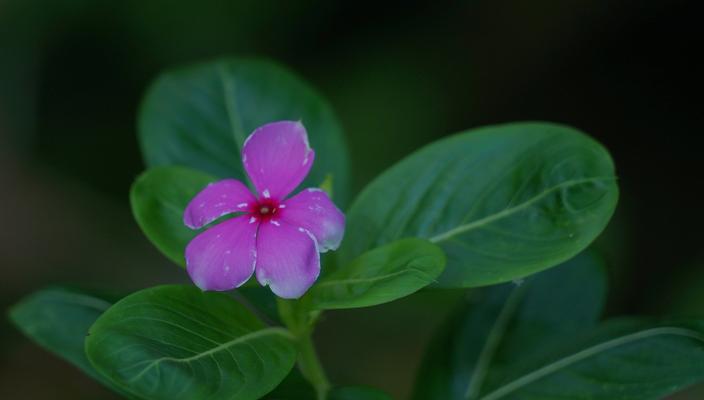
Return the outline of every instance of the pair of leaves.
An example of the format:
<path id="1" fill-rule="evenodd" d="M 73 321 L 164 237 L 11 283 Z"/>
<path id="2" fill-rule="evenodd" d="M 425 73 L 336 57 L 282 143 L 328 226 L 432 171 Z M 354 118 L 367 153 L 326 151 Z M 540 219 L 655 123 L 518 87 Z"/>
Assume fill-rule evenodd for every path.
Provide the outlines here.
<path id="1" fill-rule="evenodd" d="M 470 400 L 582 398 L 611 400 L 626 399 L 659 399 L 704 378 L 704 323 L 700 321 L 658 323 L 636 320 L 616 320 L 597 325 L 605 293 L 604 272 L 599 260 L 589 253 L 584 253 L 560 267 L 538 274 L 519 286 L 510 284 L 492 287 L 482 292 L 479 303 L 465 305 L 436 337 L 430 347 L 418 377 L 414 399 L 455 399 Z"/>
<path id="2" fill-rule="evenodd" d="M 33 294 L 14 307 L 11 312 L 12 321 L 28 336 L 48 350 L 70 362 L 86 373 L 122 395 L 135 399 L 181 399 L 200 398 L 225 399 L 258 399 L 278 385 L 293 367 L 297 352 L 293 338 L 285 329 L 266 327 L 247 309 L 226 295 L 218 293 L 204 293 L 196 288 L 187 286 L 162 286 L 141 291 L 127 297 L 111 307 L 108 301 L 73 290 L 49 289 Z"/>
<path id="3" fill-rule="evenodd" d="M 600 145 L 585 135 L 569 127 L 546 123 L 517 123 L 486 127 L 462 133 L 426 146 L 398 163 L 369 184 L 354 202 L 348 214 L 347 234 L 340 256 L 345 261 L 371 248 L 404 237 L 411 236 L 425 238 L 441 246 L 447 255 L 447 267 L 439 280 L 439 287 L 472 287 L 500 283 L 523 277 L 566 261 L 584 249 L 604 229 L 614 210 L 618 196 L 613 164 L 607 151 Z"/>
<path id="4" fill-rule="evenodd" d="M 292 369 L 296 351 L 290 336 L 284 329 L 265 327 L 246 309 L 224 294 L 203 293 L 194 288 L 182 286 L 162 286 L 135 293 L 114 305 L 105 299 L 78 291 L 58 288 L 39 291 L 27 297 L 11 310 L 10 316 L 19 329 L 43 347 L 70 362 L 87 374 L 128 399 L 176 399 L 205 398 L 233 400 L 263 398 L 272 400 L 314 398 L 314 392 L 297 371 Z M 388 396 L 372 388 L 356 387 L 339 387 L 330 392 L 330 399 L 388 400 Z M 272 393 L 264 394 L 280 383 Z M 83 346 L 90 327 L 90 335 Z"/>

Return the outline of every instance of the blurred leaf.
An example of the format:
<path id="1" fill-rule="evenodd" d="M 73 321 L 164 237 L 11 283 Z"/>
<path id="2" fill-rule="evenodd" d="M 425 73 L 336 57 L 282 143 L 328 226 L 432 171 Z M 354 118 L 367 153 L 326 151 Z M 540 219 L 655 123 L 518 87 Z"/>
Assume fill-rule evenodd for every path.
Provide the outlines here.
<path id="1" fill-rule="evenodd" d="M 305 182 L 306 186 L 316 186 L 330 173 L 334 178 L 334 190 L 338 203 L 344 205 L 348 191 L 348 158 L 342 130 L 328 103 L 298 77 L 279 65 L 261 60 L 227 58 L 170 71 L 159 77 L 146 94 L 139 117 L 139 135 L 146 163 L 150 166 L 167 165 L 183 165 L 207 172 L 221 178 L 230 177 L 245 180 L 240 153 L 245 138 L 256 128 L 267 123 L 280 120 L 301 120 L 307 129 L 312 148 L 316 150 L 316 159 L 311 172 Z"/>
<path id="2" fill-rule="evenodd" d="M 338 387 L 331 390 L 327 398 L 329 400 L 392 400 L 392 397 L 382 391 L 374 388 L 363 386 L 346 386 L 344 387 Z"/>
<path id="3" fill-rule="evenodd" d="M 570 337 L 584 330 L 595 326 L 602 310 L 606 289 L 604 268 L 600 261 L 590 252 L 584 252 L 563 265 L 530 277 L 519 285 L 513 283 L 495 286 L 476 292 L 441 332 L 433 340 L 418 376 L 415 399 L 441 398 L 446 399 L 466 399 L 465 395 L 481 388 L 488 370 L 495 370 L 514 363 L 540 350 L 545 344 L 564 337 Z"/>
<path id="4" fill-rule="evenodd" d="M 660 323 L 656 324 L 632 321 L 626 325 L 621 321 L 608 321 L 589 334 L 585 339 L 574 338 L 568 346 L 556 346 L 552 349 L 546 348 L 546 356 L 541 359 L 530 359 L 498 376 L 493 377 L 487 381 L 487 386 L 480 399 L 487 400 L 524 398 L 549 399 L 582 397 L 597 400 L 656 400 L 677 392 L 704 379 L 704 321 Z"/>
<path id="5" fill-rule="evenodd" d="M 612 161 L 607 151 L 591 138 L 569 127 L 546 123 L 518 123 L 481 128 L 459 134 L 424 147 L 392 167 L 367 186 L 357 198 L 349 211 L 346 238 L 341 251 L 341 260 L 348 260 L 371 248 L 404 237 L 414 236 L 426 238 L 442 247 L 448 256 L 447 267 L 439 280 L 439 285 L 446 287 L 471 287 L 504 282 L 525 276 L 556 265 L 578 254 L 603 230 L 613 213 L 618 196 Z"/>
<path id="6" fill-rule="evenodd" d="M 409 295 L 433 282 L 441 273 L 445 264 L 445 256 L 440 248 L 424 239 L 411 238 L 397 241 L 367 252 L 331 274 L 324 277 L 312 287 L 305 301 L 310 301 L 311 308 L 316 310 L 366 307 L 386 303 Z"/>
<path id="7" fill-rule="evenodd" d="M 90 327 L 99 316 L 110 307 L 111 303 L 100 298 L 82 293 L 78 291 L 59 288 L 51 288 L 38 291 L 28 296 L 10 310 L 10 318 L 13 322 L 23 333 L 45 349 L 68 361 L 93 378 L 119 393 L 127 395 L 108 380 L 99 375 L 89 362 L 84 351 L 84 341 Z"/>
<path id="8" fill-rule="evenodd" d="M 414 399 L 460 399 L 467 400 L 587 398 L 597 400 L 660 399 L 704 378 L 704 321 L 678 322 L 656 324 L 637 320 L 616 320 L 595 326 L 603 301 L 604 287 L 603 274 L 598 262 L 589 255 L 581 255 L 563 266 L 537 275 L 518 287 L 502 286 L 489 288 L 484 301 L 467 307 L 434 339 L 420 373 Z"/>
<path id="9" fill-rule="evenodd" d="M 147 237 L 162 253 L 182 267 L 186 267 L 184 255 L 186 245 L 199 233 L 185 226 L 183 220 L 183 212 L 190 200 L 209 183 L 218 180 L 207 174 L 187 168 L 178 166 L 169 166 L 151 168 L 138 177 L 131 188 L 130 199 L 133 214 L 138 224 Z"/>
<path id="10" fill-rule="evenodd" d="M 289 373 L 296 359 L 296 349 L 291 333 L 281 328 L 267 327 L 248 310 L 225 294 L 201 291 L 195 287 L 174 285 L 151 288 L 133 294 L 118 302 L 101 316 L 91 328 L 86 343 L 86 352 L 95 369 L 126 391 L 150 399 L 226 399 L 230 400 L 257 399 L 274 389 Z"/>

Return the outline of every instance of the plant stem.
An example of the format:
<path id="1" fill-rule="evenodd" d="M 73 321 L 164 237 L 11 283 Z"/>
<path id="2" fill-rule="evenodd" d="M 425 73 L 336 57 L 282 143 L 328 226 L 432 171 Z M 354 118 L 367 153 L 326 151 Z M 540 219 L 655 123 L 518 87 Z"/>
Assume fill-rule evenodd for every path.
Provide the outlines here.
<path id="1" fill-rule="evenodd" d="M 291 300 L 277 299 L 277 305 L 280 317 L 292 334 L 297 338 L 299 351 L 298 358 L 298 366 L 304 378 L 312 385 L 316 392 L 317 396 L 317 400 L 325 400 L 331 385 L 330 384 L 317 355 L 312 339 L 312 334 L 317 320 L 320 315 L 320 311 L 315 312 L 311 312 L 307 306 L 305 300 Z"/>
<path id="2" fill-rule="evenodd" d="M 330 388 L 330 384 L 320 362 L 314 347 L 311 336 L 310 331 L 307 331 L 298 337 L 299 341 L 299 366 L 303 375 L 314 387 L 317 395 L 317 400 L 325 400 L 328 392 Z"/>

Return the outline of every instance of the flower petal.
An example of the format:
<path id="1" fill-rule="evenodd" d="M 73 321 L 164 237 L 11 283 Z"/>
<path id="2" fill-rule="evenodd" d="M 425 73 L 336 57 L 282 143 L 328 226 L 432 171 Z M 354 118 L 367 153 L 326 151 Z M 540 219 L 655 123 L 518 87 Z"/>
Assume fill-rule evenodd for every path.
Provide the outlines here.
<path id="1" fill-rule="evenodd" d="M 185 209 L 183 218 L 186 226 L 193 229 L 198 229 L 219 218 L 227 214 L 240 211 L 244 212 L 250 208 L 250 204 L 256 201 L 255 197 L 251 193 L 247 187 L 241 182 L 233 179 L 227 179 L 211 183 L 194 197 Z"/>
<path id="2" fill-rule="evenodd" d="M 298 186 L 307 175 L 314 161 L 314 151 L 309 147 L 306 130 L 300 122 L 288 121 L 280 121 L 260 126 L 245 141 L 242 152 L 243 164 L 254 186 L 261 197 L 281 200 Z"/>
<path id="3" fill-rule="evenodd" d="M 269 285 L 272 291 L 278 296 L 284 298 L 298 298 L 304 294 L 317 278 L 320 272 L 320 259 L 316 241 L 312 234 L 303 228 L 272 220 L 261 224 L 259 230 L 257 238 L 257 252 L 258 256 L 256 270 L 257 280 L 264 286 Z"/>
<path id="4" fill-rule="evenodd" d="M 282 203 L 281 216 L 282 221 L 308 230 L 316 238 L 320 252 L 325 252 L 329 250 L 334 250 L 338 248 L 343 237 L 345 226 L 345 216 L 335 205 L 330 199 L 325 192 L 320 189 L 314 188 L 310 188 L 301 192 Z"/>
<path id="5" fill-rule="evenodd" d="M 250 223 L 249 216 L 240 216 L 225 221 L 208 229 L 194 238 L 186 248 L 185 254 L 187 270 L 194 283 L 203 290 L 212 290 L 223 291 L 232 289 L 241 285 L 249 279 L 254 271 L 257 256 L 256 247 L 257 223 Z"/>

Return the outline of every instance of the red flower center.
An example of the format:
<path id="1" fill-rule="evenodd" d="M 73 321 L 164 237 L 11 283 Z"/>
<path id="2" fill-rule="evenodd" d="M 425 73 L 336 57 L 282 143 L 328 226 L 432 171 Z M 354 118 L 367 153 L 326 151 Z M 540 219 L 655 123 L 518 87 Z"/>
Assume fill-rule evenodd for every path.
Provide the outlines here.
<path id="1" fill-rule="evenodd" d="M 252 214 L 256 217 L 262 221 L 267 221 L 274 217 L 279 210 L 279 203 L 271 199 L 261 199 L 253 205 Z"/>

